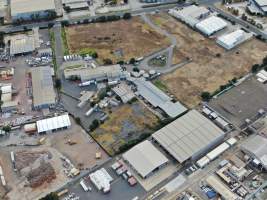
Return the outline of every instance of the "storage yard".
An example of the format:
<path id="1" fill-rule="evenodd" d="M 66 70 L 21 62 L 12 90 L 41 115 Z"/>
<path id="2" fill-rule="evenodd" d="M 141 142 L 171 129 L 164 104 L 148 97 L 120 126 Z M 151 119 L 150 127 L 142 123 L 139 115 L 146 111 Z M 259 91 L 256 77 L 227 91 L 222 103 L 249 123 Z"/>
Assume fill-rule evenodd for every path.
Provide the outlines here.
<path id="1" fill-rule="evenodd" d="M 71 26 L 66 29 L 67 38 L 69 49 L 71 53 L 77 53 L 84 48 L 88 48 L 96 51 L 101 62 L 105 59 L 109 58 L 115 61 L 119 61 L 123 60 L 128 61 L 132 58 L 142 57 L 169 45 L 168 39 L 158 33 L 147 25 L 142 22 L 140 18 L 135 17 L 130 20 L 122 20 L 114 22 L 106 23 L 97 23 L 86 25 Z"/>
<path id="2" fill-rule="evenodd" d="M 254 39 L 247 41 L 232 51 L 226 51 L 217 45 L 214 40 L 205 38 L 204 36 L 170 16 L 164 13 L 162 14 L 157 14 L 150 17 L 156 22 L 161 20 L 160 27 L 161 27 L 171 33 L 176 37 L 179 47 L 180 53 L 173 56 L 181 56 L 181 54 L 185 57 L 192 59 L 192 62 L 170 74 L 165 75 L 161 78 L 170 91 L 182 102 L 189 107 L 193 107 L 200 102 L 200 94 L 204 91 L 208 91 L 212 93 L 222 85 L 226 83 L 233 78 L 242 76 L 249 72 L 253 64 L 261 63 L 267 51 L 267 45 L 258 40 Z"/>
<path id="3" fill-rule="evenodd" d="M 93 136 L 110 155 L 113 155 L 118 150 L 120 146 L 131 140 L 136 139 L 141 135 L 147 133 L 151 133 L 153 128 L 158 122 L 158 118 L 154 115 L 146 108 L 140 103 L 136 102 L 132 104 L 126 104 L 121 106 L 117 108 L 109 115 L 109 119 L 97 129 L 92 133 Z"/>

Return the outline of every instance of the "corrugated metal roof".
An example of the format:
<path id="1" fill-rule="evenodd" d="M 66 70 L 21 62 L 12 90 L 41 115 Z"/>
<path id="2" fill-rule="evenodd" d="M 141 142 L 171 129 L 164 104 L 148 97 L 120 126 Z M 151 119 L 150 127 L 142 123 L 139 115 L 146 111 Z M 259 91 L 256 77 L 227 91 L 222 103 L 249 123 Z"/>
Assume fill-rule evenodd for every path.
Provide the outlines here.
<path id="1" fill-rule="evenodd" d="M 186 114 L 169 124 L 153 134 L 152 137 L 157 141 L 175 158 L 180 162 L 183 162 L 188 159 L 195 154 L 203 149 L 208 145 L 223 136 L 224 132 L 197 111 L 193 110 Z"/>
<path id="2" fill-rule="evenodd" d="M 19 14 L 35 12 L 43 11 L 48 10 L 55 10 L 55 4 L 54 0 L 11 0 L 11 16 L 15 16 Z"/>
<path id="3" fill-rule="evenodd" d="M 40 106 L 44 105 L 55 104 L 55 92 L 53 87 L 52 72 L 50 67 L 49 66 L 46 66 L 42 67 L 31 68 L 32 81 L 33 97 L 33 101 L 34 107 Z"/>
<path id="4" fill-rule="evenodd" d="M 52 118 L 48 118 L 46 119 L 40 120 L 36 122 L 38 133 L 43 132 L 49 131 L 65 127 L 69 127 L 71 124 L 70 119 L 68 115 L 69 114 L 64 114 L 66 115 L 57 116 Z"/>
<path id="5" fill-rule="evenodd" d="M 140 143 L 125 153 L 123 154 L 123 158 L 129 162 L 139 174 L 143 177 L 145 177 L 151 172 L 158 167 L 168 162 L 168 159 L 158 150 L 156 148 L 150 141 L 147 140 L 141 143 Z"/>
<path id="6" fill-rule="evenodd" d="M 196 24 L 196 28 L 205 34 L 209 36 L 218 31 L 226 27 L 227 25 L 227 24 L 224 20 L 220 18 L 215 16 L 212 16 Z"/>
<path id="7" fill-rule="evenodd" d="M 245 38 L 245 32 L 242 30 L 237 30 L 235 31 L 225 35 L 220 36 L 217 41 L 217 43 L 221 45 L 227 49 L 230 49 L 242 42 Z"/>
<path id="8" fill-rule="evenodd" d="M 234 193 L 224 184 L 217 178 L 214 176 L 212 175 L 208 177 L 207 178 L 206 180 L 208 184 L 209 185 L 225 199 L 230 200 L 234 200 L 238 199 L 238 196 Z"/>
<path id="9" fill-rule="evenodd" d="M 122 102 L 126 103 L 135 97 L 135 96 L 130 87 L 131 86 L 126 85 L 128 84 L 122 83 L 118 85 L 111 89 L 121 98 Z"/>
<path id="10" fill-rule="evenodd" d="M 184 113 L 187 109 L 182 104 L 178 102 L 174 103 L 171 101 L 172 99 L 162 91 L 153 84 L 152 83 L 141 78 L 140 78 L 133 80 L 134 84 L 137 86 L 138 92 L 139 94 L 155 107 L 161 108 L 166 114 L 173 118 Z"/>

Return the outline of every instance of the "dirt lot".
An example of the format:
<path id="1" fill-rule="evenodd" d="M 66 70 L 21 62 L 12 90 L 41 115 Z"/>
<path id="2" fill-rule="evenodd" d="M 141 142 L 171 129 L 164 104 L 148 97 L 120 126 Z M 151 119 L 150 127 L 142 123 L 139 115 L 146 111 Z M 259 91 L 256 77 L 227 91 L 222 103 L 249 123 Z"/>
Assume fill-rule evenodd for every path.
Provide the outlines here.
<path id="1" fill-rule="evenodd" d="M 98 54 L 100 62 L 101 61 L 106 58 L 112 59 L 113 61 L 128 60 L 133 57 L 138 58 L 149 54 L 155 51 L 168 46 L 169 42 L 167 38 L 159 34 L 154 30 L 147 25 L 143 23 L 141 19 L 137 17 L 135 17 L 130 20 L 122 20 L 114 22 L 104 23 L 97 23 L 86 25 L 72 26 L 66 29 L 68 45 L 71 53 L 79 52 L 80 49 L 85 48 L 90 48 L 96 50 Z"/>
<path id="2" fill-rule="evenodd" d="M 155 21 L 161 21 L 160 26 L 176 36 L 180 53 L 176 55 L 193 59 L 194 61 L 170 74 L 166 75 L 161 78 L 170 90 L 177 98 L 188 106 L 193 107 L 200 102 L 200 97 L 201 92 L 206 91 L 212 92 L 219 88 L 219 86 L 225 84 L 234 77 L 239 77 L 250 71 L 252 65 L 256 63 L 261 63 L 263 57 L 265 57 L 267 52 L 267 46 L 266 44 L 255 39 L 252 39 L 242 44 L 238 47 L 230 51 L 226 51 L 215 43 L 215 41 L 206 38 L 180 22 L 166 14 L 157 14 L 150 17 Z"/>
<path id="3" fill-rule="evenodd" d="M 122 145 L 127 141 L 138 138 L 142 133 L 146 133 L 151 132 L 151 128 L 157 124 L 158 120 L 152 113 L 139 102 L 136 102 L 131 105 L 125 104 L 118 108 L 115 108 L 109 116 L 109 120 L 108 120 L 103 124 L 95 131 L 93 133 L 94 138 L 111 154 L 114 154 L 118 148 Z"/>
<path id="4" fill-rule="evenodd" d="M 72 120 L 72 127 L 69 129 L 61 133 L 55 134 L 49 138 L 52 147 L 56 149 L 64 155 L 71 160 L 74 165 L 79 168 L 91 168 L 95 165 L 100 163 L 104 161 L 108 158 L 107 154 L 101 149 L 97 143 L 96 143 L 91 139 L 89 137 L 85 131 Z M 102 156 L 102 158 L 97 160 L 95 157 L 96 152 L 101 152 Z M 68 144 L 68 141 L 70 141 L 75 143 L 77 144 L 71 145 Z"/>

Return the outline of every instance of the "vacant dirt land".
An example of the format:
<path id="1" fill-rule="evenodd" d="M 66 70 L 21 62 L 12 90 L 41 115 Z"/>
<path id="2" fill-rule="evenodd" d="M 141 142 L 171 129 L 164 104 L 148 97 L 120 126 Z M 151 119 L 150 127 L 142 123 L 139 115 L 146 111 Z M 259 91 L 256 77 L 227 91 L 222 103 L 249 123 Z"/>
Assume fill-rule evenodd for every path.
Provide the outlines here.
<path id="1" fill-rule="evenodd" d="M 126 61 L 133 57 L 136 58 L 144 56 L 162 48 L 166 47 L 170 44 L 168 40 L 165 36 L 161 35 L 151 28 L 146 24 L 138 17 L 135 17 L 130 20 L 121 20 L 113 22 L 105 23 L 97 23 L 85 25 L 72 26 L 66 29 L 67 39 L 69 49 L 71 53 L 76 53 L 83 48 L 87 48 L 94 49 L 98 54 L 100 62 L 104 59 L 109 58 L 115 61 L 125 60 Z"/>
<path id="2" fill-rule="evenodd" d="M 200 97 L 201 92 L 206 91 L 212 92 L 219 88 L 221 85 L 225 84 L 234 77 L 240 78 L 239 77 L 249 72 L 253 64 L 261 63 L 263 58 L 267 55 L 267 45 L 259 40 L 253 39 L 247 41 L 231 51 L 226 51 L 222 48 L 218 46 L 214 40 L 206 38 L 180 22 L 166 14 L 157 14 L 150 17 L 156 22 L 160 21 L 163 23 L 158 23 L 162 28 L 175 35 L 178 43 L 178 51 L 177 55 L 190 58 L 194 61 L 178 69 L 174 72 L 166 75 L 161 78 L 168 88 L 178 99 L 189 107 L 193 107 L 200 102 Z"/>
<path id="3" fill-rule="evenodd" d="M 108 157 L 106 153 L 103 150 L 93 139 L 89 138 L 89 137 L 85 131 L 72 120 L 72 125 L 70 129 L 64 130 L 64 132 L 60 133 L 53 134 L 49 139 L 51 143 L 51 146 L 58 150 L 60 152 L 68 158 L 69 158 L 74 165 L 78 168 L 82 169 L 87 168 L 91 168 L 98 164 L 105 161 Z M 97 152 L 101 152 L 101 159 L 96 159 L 95 157 Z"/>
<path id="4" fill-rule="evenodd" d="M 131 105 L 127 104 L 123 105 L 118 108 L 115 108 L 109 116 L 109 119 L 103 124 L 95 131 L 93 133 L 94 138 L 111 154 L 115 153 L 121 145 L 130 140 L 138 138 L 141 134 L 146 133 L 150 133 L 152 128 L 157 124 L 158 120 L 156 116 L 155 116 L 146 108 L 139 102 L 136 102 Z"/>

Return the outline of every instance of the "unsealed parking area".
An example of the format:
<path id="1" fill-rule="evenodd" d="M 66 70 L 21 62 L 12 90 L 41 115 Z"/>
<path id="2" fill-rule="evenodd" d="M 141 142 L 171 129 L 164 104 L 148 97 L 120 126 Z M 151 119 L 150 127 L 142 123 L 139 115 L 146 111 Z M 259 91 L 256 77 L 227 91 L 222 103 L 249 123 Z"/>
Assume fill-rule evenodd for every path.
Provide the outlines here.
<path id="1" fill-rule="evenodd" d="M 267 110 L 267 85 L 261 83 L 257 81 L 254 76 L 249 78 L 239 85 L 233 88 L 210 102 L 209 105 L 211 107 L 235 125 L 240 127 L 244 124 L 246 119 L 251 119 L 255 118 L 259 110 L 262 109 Z"/>

